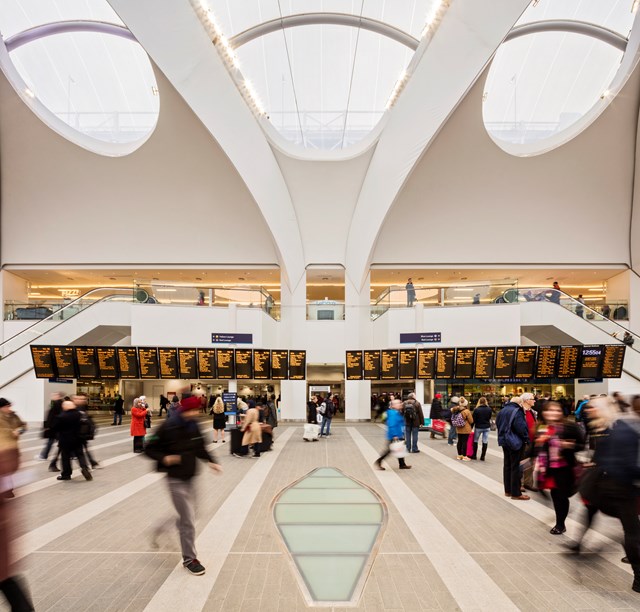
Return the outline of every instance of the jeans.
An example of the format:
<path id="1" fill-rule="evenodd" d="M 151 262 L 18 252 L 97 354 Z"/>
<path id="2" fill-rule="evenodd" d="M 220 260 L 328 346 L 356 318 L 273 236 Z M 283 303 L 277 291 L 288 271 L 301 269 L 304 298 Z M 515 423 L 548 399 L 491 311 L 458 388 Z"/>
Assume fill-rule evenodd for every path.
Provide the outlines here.
<path id="1" fill-rule="evenodd" d="M 514 497 L 519 497 L 521 494 L 520 461 L 522 453 L 522 449 L 513 450 L 506 447 L 502 447 L 504 455 L 503 474 L 503 478 L 505 493 Z"/>
<path id="2" fill-rule="evenodd" d="M 448 443 L 452 446 L 457 437 L 457 432 L 456 428 L 450 425 L 450 429 L 448 437 Z"/>
<path id="3" fill-rule="evenodd" d="M 474 432 L 474 443 L 478 443 L 481 436 L 482 436 L 482 444 L 488 444 L 489 439 L 489 435 L 490 429 L 475 429 Z"/>
<path id="4" fill-rule="evenodd" d="M 195 491 L 191 479 L 186 481 L 176 478 L 167 477 L 167 482 L 171 499 L 178 516 L 176 520 L 169 519 L 158 525 L 155 529 L 155 533 L 159 534 L 165 531 L 174 523 L 177 527 L 179 532 L 183 564 L 187 564 L 197 558 L 195 546 Z"/>
<path id="5" fill-rule="evenodd" d="M 326 424 L 326 436 L 330 435 L 331 420 L 333 419 L 324 417 L 322 421 L 320 428 L 320 430 L 319 435 L 323 435 L 324 430 Z"/>
<path id="6" fill-rule="evenodd" d="M 118 413 L 114 412 L 113 419 L 113 425 L 121 425 L 122 423 L 122 413 Z"/>
<path id="7" fill-rule="evenodd" d="M 406 447 L 408 452 L 418 452 L 418 439 L 419 427 L 411 427 L 407 426 L 405 430 L 406 438 Z"/>

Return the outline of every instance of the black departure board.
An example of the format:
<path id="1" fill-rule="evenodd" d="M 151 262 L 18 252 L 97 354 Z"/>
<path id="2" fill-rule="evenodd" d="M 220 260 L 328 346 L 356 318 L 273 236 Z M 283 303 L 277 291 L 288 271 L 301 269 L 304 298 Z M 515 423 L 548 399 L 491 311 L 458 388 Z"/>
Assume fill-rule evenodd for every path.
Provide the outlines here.
<path id="1" fill-rule="evenodd" d="M 271 350 L 271 378 L 274 380 L 284 380 L 288 378 L 288 369 L 289 355 L 287 350 Z"/>
<path id="2" fill-rule="evenodd" d="M 492 379 L 493 375 L 496 347 L 480 347 L 476 349 L 474 376 L 477 379 Z"/>
<path id="3" fill-rule="evenodd" d="M 363 380 L 363 355 L 362 351 L 346 351 L 346 380 Z"/>
<path id="4" fill-rule="evenodd" d="M 516 347 L 497 347 L 494 368 L 494 379 L 511 379 L 514 375 L 516 350 Z"/>
<path id="5" fill-rule="evenodd" d="M 78 378 L 81 379 L 98 379 L 99 373 L 95 347 L 79 347 L 74 347 L 74 357 L 76 362 Z"/>
<path id="6" fill-rule="evenodd" d="M 583 345 L 581 348 L 580 364 L 578 374 L 578 378 L 601 378 L 601 367 L 604 351 L 604 347 L 601 345 Z"/>
<path id="7" fill-rule="evenodd" d="M 417 365 L 417 349 L 399 349 L 399 358 L 398 379 L 416 379 Z"/>
<path id="8" fill-rule="evenodd" d="M 197 364 L 197 352 L 195 348 L 178 348 L 178 373 L 180 379 L 198 379 Z"/>
<path id="9" fill-rule="evenodd" d="M 271 351 L 263 349 L 254 349 L 253 354 L 253 359 L 254 379 L 259 380 L 267 380 L 271 378 Z"/>
<path id="10" fill-rule="evenodd" d="M 51 346 L 38 346 L 32 345 L 30 346 L 36 378 L 42 378 L 47 379 L 56 377 L 56 373 L 54 367 Z"/>
<path id="11" fill-rule="evenodd" d="M 435 379 L 436 353 L 436 349 L 419 349 L 418 354 L 418 358 L 417 373 L 418 379 Z"/>
<path id="12" fill-rule="evenodd" d="M 252 355 L 253 356 L 251 349 L 235 349 L 236 379 L 242 380 L 253 379 Z"/>
<path id="13" fill-rule="evenodd" d="M 137 349 L 134 347 L 118 347 L 117 349 L 118 367 L 121 379 L 138 379 L 138 358 Z"/>
<path id="14" fill-rule="evenodd" d="M 53 346 L 53 362 L 57 372 L 57 376 L 61 378 L 76 378 L 76 371 L 74 361 L 74 354 L 73 347 L 69 346 Z"/>
<path id="15" fill-rule="evenodd" d="M 217 378 L 222 380 L 225 379 L 235 379 L 234 356 L 234 349 L 216 349 L 216 362 Z"/>
<path id="16" fill-rule="evenodd" d="M 159 378 L 164 379 L 178 379 L 178 368 L 177 349 L 172 347 L 158 347 L 157 352 Z M 140 359 L 141 371 L 142 369 L 142 355 Z"/>
<path id="17" fill-rule="evenodd" d="M 140 374 L 140 379 L 159 379 L 158 349 L 155 347 L 139 347 L 138 350 Z M 171 377 L 175 378 L 176 376 Z"/>
<path id="18" fill-rule="evenodd" d="M 455 379 L 469 379 L 473 378 L 474 374 L 475 348 L 458 348 L 456 351 Z"/>
<path id="19" fill-rule="evenodd" d="M 380 378 L 383 380 L 389 380 L 398 379 L 398 350 L 381 350 L 381 374 Z"/>
<path id="20" fill-rule="evenodd" d="M 604 348 L 601 376 L 604 378 L 618 378 L 622 377 L 624 359 L 626 346 L 621 344 L 619 345 L 606 345 Z"/>
<path id="21" fill-rule="evenodd" d="M 119 378 L 118 373 L 116 347 L 96 347 L 96 351 L 100 378 L 113 380 Z"/>
<path id="22" fill-rule="evenodd" d="M 215 349 L 211 348 L 197 348 L 198 370 L 198 377 L 201 379 L 215 379 Z"/>
<path id="23" fill-rule="evenodd" d="M 516 355 L 516 362 L 515 377 L 519 379 L 530 379 L 534 378 L 536 366 L 536 362 L 537 346 L 521 346 L 517 348 Z"/>
<path id="24" fill-rule="evenodd" d="M 302 350 L 289 350 L 289 380 L 306 380 L 306 351 Z"/>
<path id="25" fill-rule="evenodd" d="M 559 349 L 557 376 L 559 378 L 576 378 L 577 374 L 580 352 L 580 346 L 561 346 Z"/>
<path id="26" fill-rule="evenodd" d="M 538 346 L 538 354 L 535 372 L 535 378 L 540 379 L 555 378 L 558 364 L 558 346 Z"/>
<path id="27" fill-rule="evenodd" d="M 365 350 L 363 363 L 364 379 L 367 380 L 378 380 L 380 377 L 380 350 Z"/>
<path id="28" fill-rule="evenodd" d="M 441 379 L 453 379 L 454 375 L 455 357 L 455 348 L 444 348 L 442 349 L 437 349 L 436 356 L 436 378 Z"/>

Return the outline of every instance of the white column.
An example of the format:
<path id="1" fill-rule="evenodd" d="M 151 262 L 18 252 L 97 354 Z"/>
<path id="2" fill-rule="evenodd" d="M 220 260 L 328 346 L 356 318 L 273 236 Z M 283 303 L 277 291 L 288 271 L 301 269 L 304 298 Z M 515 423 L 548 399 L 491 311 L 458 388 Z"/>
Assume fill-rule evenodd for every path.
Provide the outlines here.
<path id="1" fill-rule="evenodd" d="M 238 387 L 237 380 L 228 380 L 227 383 L 228 392 L 233 392 L 237 393 Z"/>
<path id="2" fill-rule="evenodd" d="M 349 381 L 348 379 L 345 383 L 345 421 L 369 421 L 371 418 L 371 381 Z"/>
<path id="3" fill-rule="evenodd" d="M 419 381 L 418 379 L 414 381 L 415 383 L 415 393 L 417 401 L 421 404 L 424 404 L 425 398 L 425 380 L 420 379 Z"/>
<path id="4" fill-rule="evenodd" d="M 282 380 L 281 387 L 280 418 L 284 421 L 299 421 L 306 422 L 306 397 L 307 381 L 300 381 Z"/>

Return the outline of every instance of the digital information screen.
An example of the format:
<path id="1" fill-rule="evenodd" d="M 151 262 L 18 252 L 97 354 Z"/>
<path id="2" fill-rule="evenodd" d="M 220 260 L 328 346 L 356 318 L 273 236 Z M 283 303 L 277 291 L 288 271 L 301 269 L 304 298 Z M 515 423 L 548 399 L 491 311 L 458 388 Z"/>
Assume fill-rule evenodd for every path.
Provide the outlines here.
<path id="1" fill-rule="evenodd" d="M 579 366 L 578 378 L 601 378 L 601 367 L 604 351 L 604 347 L 601 345 L 583 345 L 581 349 L 580 368 Z"/>
<path id="2" fill-rule="evenodd" d="M 159 375 L 161 379 L 178 379 L 178 371 L 177 348 L 161 347 L 158 350 Z M 141 367 L 142 365 L 142 357 L 141 359 Z"/>
<path id="3" fill-rule="evenodd" d="M 538 354 L 535 372 L 535 378 L 538 379 L 555 378 L 556 374 L 558 359 L 558 346 L 538 346 Z"/>
<path id="4" fill-rule="evenodd" d="M 346 351 L 346 380 L 363 380 L 363 356 L 362 351 Z"/>
<path id="5" fill-rule="evenodd" d="M 30 346 L 36 378 L 56 378 L 56 373 L 54 367 L 52 354 L 50 346 L 36 346 L 32 345 Z"/>
<path id="6" fill-rule="evenodd" d="M 576 378 L 577 376 L 578 365 L 580 353 L 580 346 L 561 346 L 559 350 L 557 374 L 557 378 Z"/>
<path id="7" fill-rule="evenodd" d="M 95 347 L 74 347 L 74 356 L 77 367 L 78 378 L 83 379 L 93 379 L 98 378 L 99 373 Z"/>
<path id="8" fill-rule="evenodd" d="M 513 378 L 515 366 L 516 347 L 496 347 L 496 354 L 494 370 L 494 379 L 509 379 Z"/>
<path id="9" fill-rule="evenodd" d="M 216 363 L 217 379 L 235 379 L 234 356 L 234 349 L 216 349 Z"/>
<path id="10" fill-rule="evenodd" d="M 606 345 L 604 348 L 604 353 L 602 363 L 602 372 L 601 376 L 604 378 L 620 378 L 622 375 L 625 351 L 626 346 L 622 345 Z"/>
<path id="11" fill-rule="evenodd" d="M 184 379 L 198 379 L 197 362 L 197 352 L 195 348 L 178 348 L 178 370 L 179 378 Z"/>
<path id="12" fill-rule="evenodd" d="M 158 352 L 156 347 L 139 347 L 138 350 L 140 373 L 140 379 L 159 379 Z"/>
<path id="13" fill-rule="evenodd" d="M 435 379 L 436 353 L 436 349 L 420 349 L 418 352 L 418 358 L 417 373 L 418 379 Z"/>
<path id="14" fill-rule="evenodd" d="M 253 379 L 253 373 L 252 360 L 253 354 L 251 349 L 236 349 L 235 352 L 236 378 L 240 380 Z"/>
<path id="15" fill-rule="evenodd" d="M 198 369 L 198 375 L 200 379 L 215 379 L 215 349 L 203 348 L 197 349 Z"/>
<path id="16" fill-rule="evenodd" d="M 274 380 L 284 380 L 288 378 L 288 365 L 289 359 L 287 350 L 271 350 L 271 378 Z"/>
<path id="17" fill-rule="evenodd" d="M 97 358 L 100 376 L 103 379 L 118 379 L 117 356 L 115 347 L 96 347 Z"/>
<path id="18" fill-rule="evenodd" d="M 399 349 L 399 379 L 410 380 L 416 379 L 417 365 L 417 349 Z"/>
<path id="19" fill-rule="evenodd" d="M 456 351 L 456 356 L 455 379 L 473 379 L 474 372 L 475 348 L 458 348 Z"/>
<path id="20" fill-rule="evenodd" d="M 73 347 L 61 346 L 53 346 L 53 362 L 59 378 L 76 378 Z"/>
<path id="21" fill-rule="evenodd" d="M 481 347 L 476 349 L 475 365 L 474 370 L 474 377 L 477 379 L 492 379 L 495 359 L 495 347 Z"/>
<path id="22" fill-rule="evenodd" d="M 137 349 L 134 347 L 118 347 L 117 350 L 118 366 L 120 374 L 120 378 L 125 379 L 138 379 L 138 358 Z"/>
<path id="23" fill-rule="evenodd" d="M 533 379 L 535 374 L 537 347 L 535 346 L 521 346 L 517 348 L 516 357 L 516 363 L 515 378 L 522 379 Z"/>
<path id="24" fill-rule="evenodd" d="M 289 350 L 289 380 L 306 380 L 306 351 L 302 350 Z"/>
<path id="25" fill-rule="evenodd" d="M 453 379 L 455 363 L 455 348 L 446 348 L 442 349 L 437 349 L 436 360 L 436 378 L 441 379 Z"/>
<path id="26" fill-rule="evenodd" d="M 380 351 L 376 350 L 364 350 L 364 380 L 378 380 L 380 377 Z"/>
<path id="27" fill-rule="evenodd" d="M 383 380 L 391 380 L 398 379 L 398 350 L 381 350 L 381 374 L 380 378 Z"/>
<path id="28" fill-rule="evenodd" d="M 271 373 L 270 369 L 271 361 L 271 350 L 255 349 L 253 352 L 253 359 L 254 379 L 259 380 L 266 380 L 271 378 Z"/>

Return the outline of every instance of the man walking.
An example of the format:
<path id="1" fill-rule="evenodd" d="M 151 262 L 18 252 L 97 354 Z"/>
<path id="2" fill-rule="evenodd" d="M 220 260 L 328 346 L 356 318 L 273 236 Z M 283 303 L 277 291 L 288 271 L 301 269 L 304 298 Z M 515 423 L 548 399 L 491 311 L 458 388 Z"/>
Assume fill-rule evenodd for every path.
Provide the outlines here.
<path id="1" fill-rule="evenodd" d="M 55 418 L 54 425 L 54 431 L 58 434 L 59 445 L 62 461 L 62 473 L 56 478 L 59 480 L 70 480 L 72 474 L 71 457 L 75 455 L 79 462 L 82 474 L 87 481 L 92 480 L 92 476 L 85 459 L 83 444 L 80 435 L 81 421 L 82 417 L 74 402 L 66 399 L 62 404 L 62 413 Z"/>
<path id="2" fill-rule="evenodd" d="M 502 447 L 504 456 L 503 477 L 505 496 L 510 497 L 514 500 L 530 500 L 529 496 L 521 494 L 520 462 L 523 449 L 529 441 L 528 429 L 524 412 L 521 404 L 522 400 L 520 397 L 513 397 L 500 411 L 496 419 L 496 423 L 498 434 L 498 444 Z M 531 403 L 535 400 L 526 400 Z"/>
<path id="3" fill-rule="evenodd" d="M 216 463 L 214 457 L 205 448 L 204 439 L 197 422 L 200 412 L 200 401 L 198 397 L 191 396 L 183 399 L 177 408 L 176 414 L 165 420 L 149 439 L 145 447 L 146 454 L 157 462 L 158 470 L 167 473 L 167 483 L 173 504 L 178 514 L 177 524 L 179 532 L 184 567 L 193 575 L 201 575 L 205 573 L 205 569 L 197 558 L 195 547 L 195 491 L 193 481 L 197 468 L 197 458 L 207 461 L 214 472 L 222 472 L 222 468 Z M 166 530 L 173 521 L 169 520 L 156 527 L 154 535 L 154 542 L 159 534 Z"/>
<path id="4" fill-rule="evenodd" d="M 415 393 L 410 393 L 403 406 L 406 434 L 406 444 L 407 452 L 412 453 L 416 453 L 420 452 L 418 448 L 418 438 L 420 426 L 424 425 L 424 419 L 422 406 L 416 399 Z"/>

